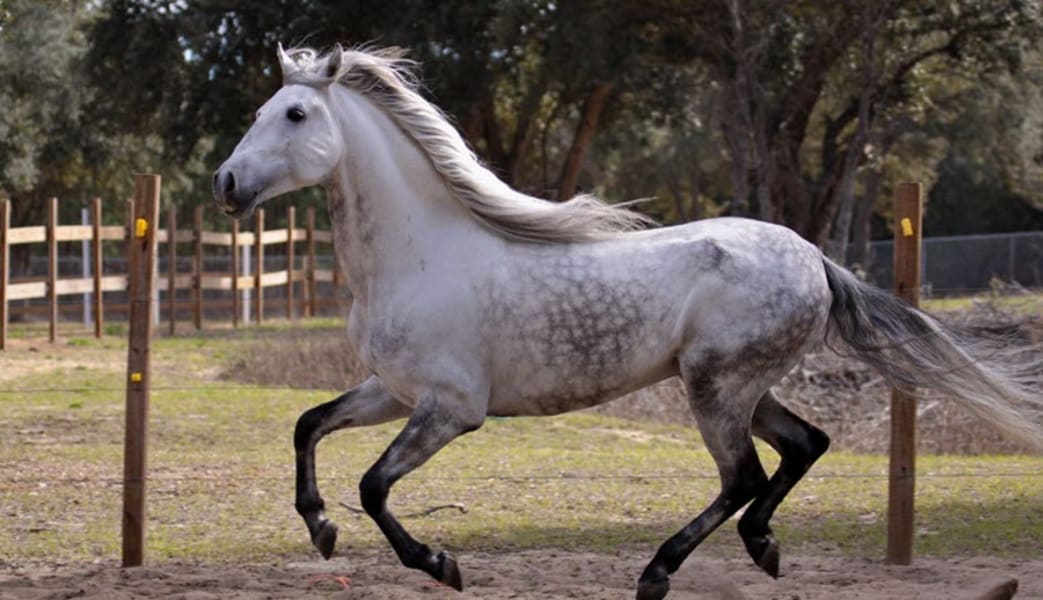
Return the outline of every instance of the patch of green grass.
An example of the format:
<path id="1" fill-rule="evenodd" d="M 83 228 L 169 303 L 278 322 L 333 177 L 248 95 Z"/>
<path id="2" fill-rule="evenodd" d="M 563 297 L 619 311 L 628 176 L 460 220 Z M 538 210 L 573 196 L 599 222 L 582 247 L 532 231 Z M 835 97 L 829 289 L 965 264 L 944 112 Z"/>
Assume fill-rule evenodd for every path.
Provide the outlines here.
<path id="1" fill-rule="evenodd" d="M 466 505 L 468 514 L 446 511 L 403 521 L 416 537 L 435 547 L 482 549 L 553 547 L 599 550 L 638 545 L 649 553 L 702 510 L 719 491 L 716 468 L 693 428 L 675 425 L 636 423 L 585 412 L 550 418 L 490 419 L 483 428 L 460 438 L 391 490 L 390 507 L 401 515 L 452 501 Z M 255 388 L 219 379 L 224 363 L 260 338 L 277 340 L 281 324 L 267 331 L 217 332 L 197 337 L 157 338 L 153 350 L 153 391 L 149 427 L 148 560 L 259 561 L 313 553 L 305 530 L 293 507 L 293 427 L 300 412 L 336 395 L 336 391 Z M 84 370 L 69 367 L 77 358 L 65 353 L 25 376 L 5 381 L 6 390 L 35 390 L 0 394 L 0 514 L 0 561 L 84 561 L 118 556 L 122 468 L 125 346 L 105 339 L 87 349 L 96 361 L 112 363 Z M 989 555 L 1039 558 L 1043 553 L 1043 456 L 922 456 L 918 465 L 916 555 Z M 876 455 L 827 454 L 793 491 L 772 522 L 786 552 L 818 550 L 861 556 L 883 556 L 886 530 L 887 459 Z M 358 505 L 357 482 L 396 434 L 402 423 L 336 432 L 318 447 L 318 477 L 331 516 L 341 527 L 339 551 L 387 544 L 373 522 L 339 505 Z M 703 552 L 742 556 L 733 519 L 700 548 Z M 767 469 L 777 462 L 772 450 L 759 445 Z M 42 352 L 3 358 L 44 361 Z"/>

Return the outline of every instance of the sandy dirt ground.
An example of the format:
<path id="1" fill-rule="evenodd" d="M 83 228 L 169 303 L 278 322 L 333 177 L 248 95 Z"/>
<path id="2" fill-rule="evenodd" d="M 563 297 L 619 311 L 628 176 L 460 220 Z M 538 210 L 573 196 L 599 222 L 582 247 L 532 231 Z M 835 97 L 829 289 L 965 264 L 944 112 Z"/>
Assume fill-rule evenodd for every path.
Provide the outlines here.
<path id="1" fill-rule="evenodd" d="M 459 553 L 457 557 L 464 573 L 465 590 L 462 594 L 434 584 L 423 574 L 400 567 L 388 551 L 368 551 L 354 557 L 260 565 L 217 565 L 173 563 L 124 570 L 110 563 L 87 566 L 7 567 L 0 574 L 0 598 L 37 600 L 75 598 L 97 599 L 174 598 L 187 600 L 311 598 L 404 600 L 417 598 L 546 599 L 617 599 L 634 597 L 634 581 L 647 559 L 630 550 L 616 555 L 546 549 L 505 553 Z M 1020 582 L 1017 598 L 1043 598 L 1043 562 L 993 558 L 917 559 L 911 567 L 888 566 L 882 562 L 825 555 L 784 557 L 784 577 L 771 580 L 745 559 L 694 557 L 673 576 L 670 600 L 711 600 L 774 599 L 778 600 L 851 599 L 981 600 L 988 591 L 1014 578 Z"/>

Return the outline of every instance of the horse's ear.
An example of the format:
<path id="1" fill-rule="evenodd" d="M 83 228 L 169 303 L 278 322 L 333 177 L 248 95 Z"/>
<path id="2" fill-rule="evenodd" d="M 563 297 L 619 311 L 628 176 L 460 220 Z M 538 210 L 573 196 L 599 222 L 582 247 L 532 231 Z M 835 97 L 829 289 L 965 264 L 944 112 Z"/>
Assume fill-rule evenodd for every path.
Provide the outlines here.
<path id="1" fill-rule="evenodd" d="M 343 48 L 338 42 L 329 54 L 326 66 L 326 77 L 332 79 L 337 77 L 341 68 L 343 59 Z"/>
<path id="2" fill-rule="evenodd" d="M 284 49 L 280 41 L 277 48 L 277 53 L 280 64 L 283 77 L 284 80 L 294 73 L 299 70 L 299 66 L 289 55 Z"/>

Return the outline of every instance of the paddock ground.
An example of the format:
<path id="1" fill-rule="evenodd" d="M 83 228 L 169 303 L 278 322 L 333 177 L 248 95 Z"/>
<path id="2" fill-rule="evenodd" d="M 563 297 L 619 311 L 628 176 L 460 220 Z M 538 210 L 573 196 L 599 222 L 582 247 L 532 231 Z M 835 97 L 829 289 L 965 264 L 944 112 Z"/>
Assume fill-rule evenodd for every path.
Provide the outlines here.
<path id="1" fill-rule="evenodd" d="M 342 325 L 332 320 L 156 339 L 154 350 L 147 566 L 119 569 L 119 511 L 125 345 L 121 338 L 67 335 L 50 345 L 31 328 L 14 337 L 0 363 L 0 598 L 471 598 L 632 598 L 636 578 L 659 544 L 710 501 L 717 489 L 715 470 L 694 429 L 683 422 L 683 403 L 668 384 L 601 412 L 585 412 L 553 418 L 495 420 L 455 443 L 393 489 L 391 504 L 401 514 L 452 501 L 466 505 L 467 515 L 450 510 L 403 521 L 417 537 L 458 557 L 467 588 L 463 594 L 432 586 L 424 575 L 401 567 L 372 523 L 339 505 L 357 503 L 357 479 L 396 433 L 397 425 L 339 432 L 319 446 L 319 482 L 342 535 L 333 561 L 319 559 L 292 507 L 292 426 L 301 410 L 329 398 L 356 377 L 351 358 L 318 361 L 341 353 Z M 837 443 L 783 504 L 773 522 L 783 548 L 783 578 L 774 582 L 746 558 L 732 520 L 706 541 L 673 579 L 672 598 L 754 599 L 901 598 L 975 600 L 1012 577 L 1020 582 L 1019 598 L 1043 598 L 1043 458 L 994 445 L 976 422 L 943 413 L 944 404 L 928 399 L 918 481 L 916 559 L 911 568 L 883 565 L 887 462 L 878 448 L 887 392 L 873 374 L 833 357 L 813 355 L 782 385 L 788 403 L 829 431 Z M 769 448 L 759 446 L 768 469 L 775 461 Z"/>
<path id="2" fill-rule="evenodd" d="M 0 598 L 35 600 L 65 598 L 103 599 L 178 598 L 189 600 L 307 598 L 408 600 L 417 598 L 546 599 L 614 600 L 633 597 L 634 583 L 651 548 L 628 548 L 610 553 L 545 549 L 510 552 L 457 553 L 466 586 L 462 594 L 431 584 L 425 575 L 401 568 L 390 552 L 370 550 L 326 561 L 303 555 L 290 562 L 230 565 L 175 562 L 122 571 L 114 564 L 25 567 L 0 575 Z M 673 578 L 669 600 L 742 600 L 746 599 L 817 600 L 919 599 L 924 600 L 980 600 L 989 591 L 1013 579 L 1018 579 L 1018 598 L 1043 598 L 1043 561 L 989 558 L 936 559 L 918 557 L 911 567 L 888 566 L 881 561 L 818 554 L 783 557 L 784 576 L 772 581 L 744 558 L 692 557 Z"/>

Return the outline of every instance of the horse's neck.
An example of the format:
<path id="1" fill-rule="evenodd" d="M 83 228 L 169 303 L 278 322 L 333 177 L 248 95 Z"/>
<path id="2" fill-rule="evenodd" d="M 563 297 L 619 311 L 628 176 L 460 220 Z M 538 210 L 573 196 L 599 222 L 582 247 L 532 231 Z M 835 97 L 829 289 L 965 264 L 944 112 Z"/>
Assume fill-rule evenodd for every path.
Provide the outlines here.
<path id="1" fill-rule="evenodd" d="M 338 260 L 356 299 L 366 298 L 383 284 L 391 285 L 445 261 L 455 261 L 461 252 L 480 252 L 488 246 L 499 243 L 495 236 L 483 228 L 462 206 L 419 148 L 385 115 L 366 99 L 352 98 L 355 108 L 365 114 L 355 116 L 347 130 L 353 133 L 347 140 L 348 156 L 327 186 L 329 207 L 336 240 Z"/>

